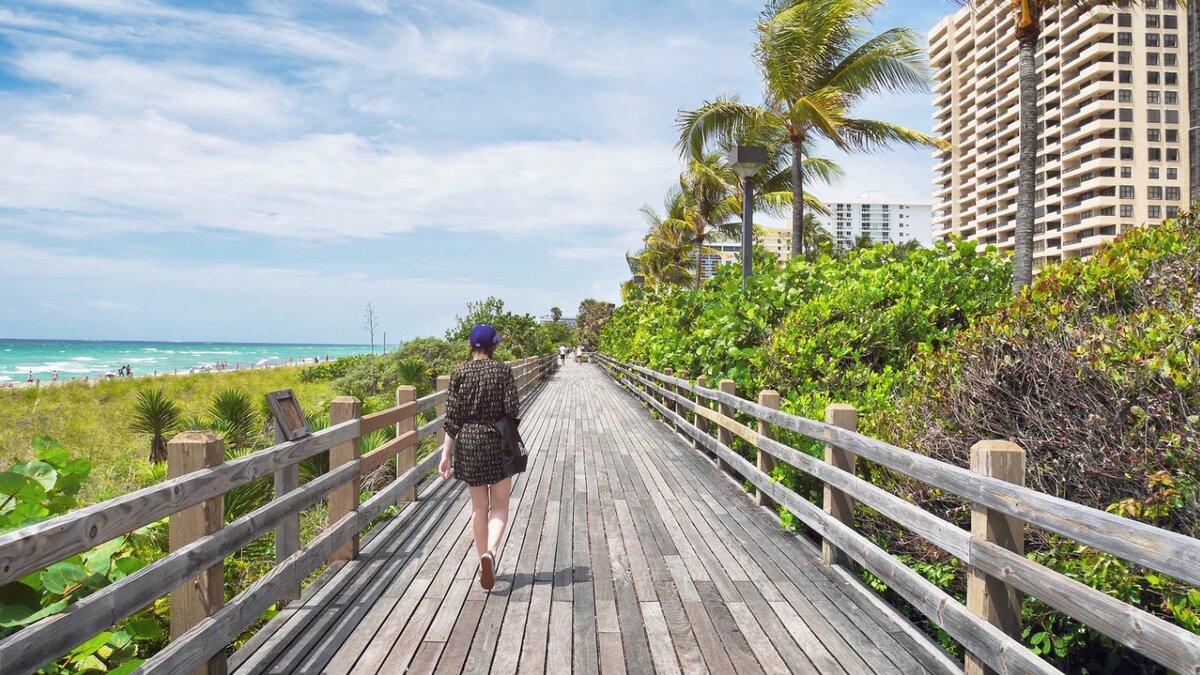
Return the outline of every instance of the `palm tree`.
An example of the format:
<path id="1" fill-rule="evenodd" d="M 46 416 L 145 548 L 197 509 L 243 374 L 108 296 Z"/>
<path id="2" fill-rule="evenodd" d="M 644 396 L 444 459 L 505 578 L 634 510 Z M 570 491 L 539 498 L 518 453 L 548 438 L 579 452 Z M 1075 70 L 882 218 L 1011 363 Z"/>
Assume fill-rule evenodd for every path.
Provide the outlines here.
<path id="1" fill-rule="evenodd" d="M 1018 43 L 1019 119 L 1019 145 L 1017 203 L 1014 236 L 1014 250 L 1012 288 L 1015 294 L 1032 282 L 1036 186 L 1035 181 L 1038 138 L 1038 115 L 1036 59 L 1036 48 L 1041 35 L 1043 13 L 1052 6 L 1066 7 L 1071 5 L 1087 7 L 1140 4 L 1139 0 L 1012 0 L 1015 17 L 1014 36 Z M 982 0 L 958 0 L 959 4 L 979 6 L 983 4 Z M 1188 0 L 1180 0 L 1180 4 L 1186 4 Z"/>
<path id="2" fill-rule="evenodd" d="M 167 458 L 166 437 L 178 428 L 181 416 L 181 410 L 177 402 L 167 396 L 162 388 L 139 390 L 134 409 L 132 428 L 135 432 L 151 435 L 151 448 L 149 459 L 151 463 L 165 462 Z"/>
<path id="3" fill-rule="evenodd" d="M 940 142 L 927 135 L 890 122 L 850 117 L 854 105 L 867 95 L 883 92 L 927 91 L 930 77 L 914 30 L 893 28 L 870 38 L 860 26 L 885 0 L 772 0 L 761 16 L 755 57 L 764 80 L 764 100 L 761 107 L 742 103 L 734 97 L 722 97 L 680 117 L 680 148 L 704 148 L 713 140 L 730 141 L 747 137 L 778 138 L 790 145 L 792 157 L 792 253 L 804 253 L 804 149 L 809 140 L 827 139 L 843 150 L 874 151 L 894 142 L 912 146 L 939 146 Z"/>
<path id="4" fill-rule="evenodd" d="M 649 206 L 643 206 L 641 210 L 648 226 L 644 248 L 633 257 L 637 263 L 638 270 L 656 291 L 664 287 L 685 286 L 691 282 L 693 266 L 701 262 L 693 257 L 693 229 L 687 218 L 687 200 L 682 190 L 674 186 L 668 193 L 664 201 L 664 211 L 662 216 Z M 701 249 L 700 255 L 708 253 L 711 249 Z"/>

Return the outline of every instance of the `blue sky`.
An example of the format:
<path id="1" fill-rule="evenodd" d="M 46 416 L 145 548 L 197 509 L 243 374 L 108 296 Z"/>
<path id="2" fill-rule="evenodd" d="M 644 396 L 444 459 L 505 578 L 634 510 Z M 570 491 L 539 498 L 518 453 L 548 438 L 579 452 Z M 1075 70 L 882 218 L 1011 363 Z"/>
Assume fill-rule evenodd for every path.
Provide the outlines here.
<path id="1" fill-rule="evenodd" d="M 0 337 L 365 342 L 363 307 L 373 302 L 390 340 L 442 332 L 468 301 L 495 294 L 516 310 L 540 315 L 559 304 L 569 316 L 584 296 L 618 300 L 618 284 L 628 276 L 622 253 L 637 247 L 644 228 L 637 207 L 659 202 L 680 168 L 673 147 L 675 113 L 725 92 L 757 100 L 760 82 L 750 55 L 760 0 L 548 0 L 524 2 L 363 0 L 312 1 L 5 0 L 0 9 Z M 927 151 L 897 150 L 886 154 L 850 157 L 829 151 L 849 174 L 841 184 L 818 192 L 826 200 L 878 189 L 899 198 L 929 199 L 931 164 Z M 904 24 L 923 33 L 955 6 L 947 0 L 892 0 L 876 15 L 877 30 Z M 865 102 L 858 112 L 930 129 L 930 96 L 914 95 Z"/>

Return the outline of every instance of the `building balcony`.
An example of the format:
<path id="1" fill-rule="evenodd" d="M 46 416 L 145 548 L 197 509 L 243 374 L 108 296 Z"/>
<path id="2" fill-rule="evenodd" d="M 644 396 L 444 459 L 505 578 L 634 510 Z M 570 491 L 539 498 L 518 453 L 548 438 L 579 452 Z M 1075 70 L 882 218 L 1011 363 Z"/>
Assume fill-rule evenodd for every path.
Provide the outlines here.
<path id="1" fill-rule="evenodd" d="M 1116 111 L 1117 103 L 1113 98 L 1098 98 L 1088 100 L 1084 103 L 1072 107 L 1062 116 L 1062 125 L 1067 126 L 1078 123 L 1078 121 L 1086 117 L 1097 115 L 1104 112 Z"/>
<path id="2" fill-rule="evenodd" d="M 1084 141 L 1088 136 L 1092 136 L 1094 140 L 1111 140 L 1113 146 L 1117 146 L 1116 131 L 1119 125 L 1114 112 L 1099 113 L 1107 117 L 1095 117 L 1082 123 L 1063 133 L 1061 140 L 1062 144 L 1069 148 Z"/>
<path id="3" fill-rule="evenodd" d="M 1074 72 L 1069 72 L 1064 75 L 1063 83 L 1066 87 L 1079 82 L 1093 82 L 1106 75 L 1114 75 L 1119 67 L 1115 59 L 1094 61 Z"/>
<path id="4" fill-rule="evenodd" d="M 1094 217 L 1109 217 L 1099 215 L 1099 210 L 1111 207 L 1116 211 L 1122 201 L 1115 195 L 1096 195 L 1089 198 L 1077 201 L 1063 200 L 1063 208 L 1062 213 L 1064 224 L 1064 232 L 1071 226 L 1067 223 L 1074 223 Z"/>

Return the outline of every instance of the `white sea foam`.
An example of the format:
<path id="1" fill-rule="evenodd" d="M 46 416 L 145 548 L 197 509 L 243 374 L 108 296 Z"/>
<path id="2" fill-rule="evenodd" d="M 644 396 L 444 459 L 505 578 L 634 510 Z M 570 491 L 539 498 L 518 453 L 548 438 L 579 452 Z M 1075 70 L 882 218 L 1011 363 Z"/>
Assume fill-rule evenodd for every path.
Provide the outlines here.
<path id="1" fill-rule="evenodd" d="M 69 360 L 73 361 L 88 362 L 93 362 L 98 360 L 92 357 L 73 357 Z"/>

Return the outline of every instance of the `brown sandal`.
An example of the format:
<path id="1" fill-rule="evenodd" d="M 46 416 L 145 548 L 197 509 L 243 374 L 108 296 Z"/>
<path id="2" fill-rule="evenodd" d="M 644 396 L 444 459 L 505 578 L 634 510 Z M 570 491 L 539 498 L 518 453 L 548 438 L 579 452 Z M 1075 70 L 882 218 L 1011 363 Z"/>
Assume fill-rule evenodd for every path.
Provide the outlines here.
<path id="1" fill-rule="evenodd" d="M 480 584 L 483 589 L 490 590 L 494 587 L 494 555 L 489 551 L 482 555 L 480 559 Z"/>

